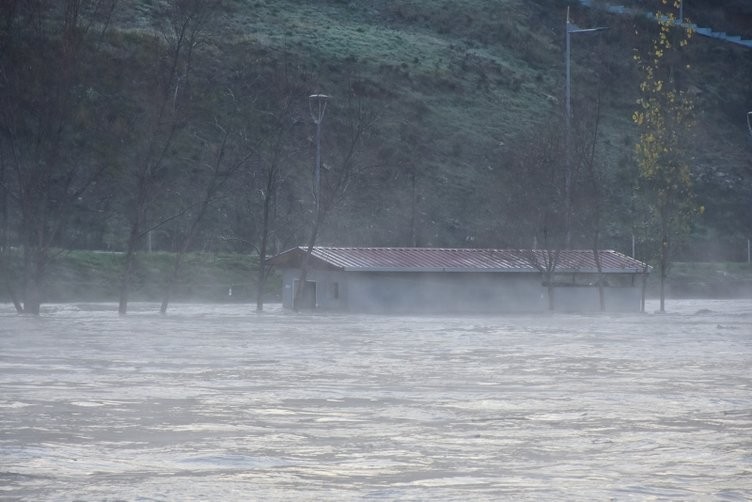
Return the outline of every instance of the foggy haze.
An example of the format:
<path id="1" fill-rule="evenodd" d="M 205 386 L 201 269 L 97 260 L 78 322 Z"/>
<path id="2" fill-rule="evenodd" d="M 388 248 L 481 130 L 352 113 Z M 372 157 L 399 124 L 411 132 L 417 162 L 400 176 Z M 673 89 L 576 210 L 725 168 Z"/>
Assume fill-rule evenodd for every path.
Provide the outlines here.
<path id="1" fill-rule="evenodd" d="M 279 308 L 254 316 L 245 305 L 175 305 L 173 314 L 161 318 L 151 307 L 136 303 L 127 319 L 114 315 L 115 305 L 51 305 L 37 318 L 14 315 L 10 305 L 0 305 L 0 498 L 32 500 L 356 500 L 532 500 L 683 499 L 746 500 L 752 497 L 752 376 L 752 308 L 748 301 L 671 301 L 671 314 L 455 316 L 398 317 L 283 313 Z"/>

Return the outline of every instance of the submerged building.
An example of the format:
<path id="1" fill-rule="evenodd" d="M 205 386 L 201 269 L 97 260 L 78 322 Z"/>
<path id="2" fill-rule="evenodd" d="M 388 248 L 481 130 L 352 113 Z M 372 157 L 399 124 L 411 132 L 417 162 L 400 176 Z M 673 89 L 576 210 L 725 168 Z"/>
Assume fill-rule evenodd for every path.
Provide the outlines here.
<path id="1" fill-rule="evenodd" d="M 611 312 L 636 312 L 640 310 L 645 275 L 650 271 L 646 264 L 616 251 L 568 250 L 552 251 L 544 250 L 315 247 L 309 257 L 304 247 L 298 247 L 282 252 L 266 261 L 281 271 L 283 307 L 339 311 L 383 313 L 487 313 L 556 311 L 565 312 L 584 312 L 604 310 Z M 300 287 L 303 276 L 305 283 Z"/>

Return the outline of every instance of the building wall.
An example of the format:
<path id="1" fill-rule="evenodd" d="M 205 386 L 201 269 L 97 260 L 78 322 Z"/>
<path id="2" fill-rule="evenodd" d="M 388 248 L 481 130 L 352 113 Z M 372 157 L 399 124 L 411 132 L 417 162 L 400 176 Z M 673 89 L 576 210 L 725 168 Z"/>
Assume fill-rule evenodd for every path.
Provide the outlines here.
<path id="1" fill-rule="evenodd" d="M 600 310 L 600 304 L 598 288 L 594 287 L 574 286 L 576 287 L 555 287 L 554 292 L 554 302 L 555 310 L 559 312 L 596 312 Z M 641 300 L 641 291 L 639 287 L 604 287 L 604 301 L 606 312 L 639 312 Z"/>
<path id="2" fill-rule="evenodd" d="M 306 282 L 315 282 L 315 294 L 316 308 L 327 310 L 347 310 L 347 278 L 345 272 L 310 270 L 307 275 Z M 282 297 L 284 308 L 293 308 L 293 297 L 300 275 L 300 269 L 282 269 L 283 286 Z"/>
<path id="3" fill-rule="evenodd" d="M 311 270 L 306 279 L 315 284 L 315 308 L 355 312 L 424 313 L 474 313 L 541 312 L 548 309 L 548 292 L 539 274 L 503 273 L 430 273 L 412 272 L 406 273 L 321 271 Z M 555 311 L 564 312 L 594 312 L 599 310 L 598 288 L 584 285 L 589 281 L 583 280 L 567 287 L 557 286 L 554 290 Z M 606 310 L 610 312 L 639 312 L 641 290 L 628 275 L 614 276 L 612 281 L 620 287 L 604 287 Z M 300 271 L 295 269 L 283 270 L 283 306 L 292 309 L 292 299 Z"/>
<path id="4" fill-rule="evenodd" d="M 392 312 L 458 312 L 462 313 L 485 312 L 539 311 L 543 309 L 545 298 L 541 296 L 540 280 L 532 277 L 518 274 L 448 273 L 356 273 L 348 276 L 348 306 L 351 310 L 371 312 L 386 310 Z"/>

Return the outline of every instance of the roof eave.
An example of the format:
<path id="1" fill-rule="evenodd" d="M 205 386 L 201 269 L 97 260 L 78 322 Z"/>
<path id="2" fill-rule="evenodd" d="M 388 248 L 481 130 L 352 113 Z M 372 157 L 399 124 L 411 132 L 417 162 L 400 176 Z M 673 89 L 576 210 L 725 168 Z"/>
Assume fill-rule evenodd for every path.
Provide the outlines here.
<path id="1" fill-rule="evenodd" d="M 337 269 L 346 272 L 378 272 L 385 273 L 394 272 L 417 273 L 435 273 L 439 272 L 454 273 L 542 273 L 542 271 L 532 268 L 470 268 L 426 267 L 351 267 L 345 266 Z M 595 269 L 559 269 L 554 271 L 554 274 L 595 274 L 600 273 Z M 640 269 L 606 269 L 599 272 L 606 274 L 640 274 L 644 271 Z"/>

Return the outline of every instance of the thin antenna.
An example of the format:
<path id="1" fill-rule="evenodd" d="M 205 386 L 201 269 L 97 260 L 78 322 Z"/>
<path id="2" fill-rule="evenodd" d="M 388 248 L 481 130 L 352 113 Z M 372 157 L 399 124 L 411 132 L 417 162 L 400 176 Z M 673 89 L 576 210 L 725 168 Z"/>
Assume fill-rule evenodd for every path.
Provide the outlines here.
<path id="1" fill-rule="evenodd" d="M 747 113 L 747 123 L 751 136 L 752 134 L 752 111 L 751 111 Z"/>

